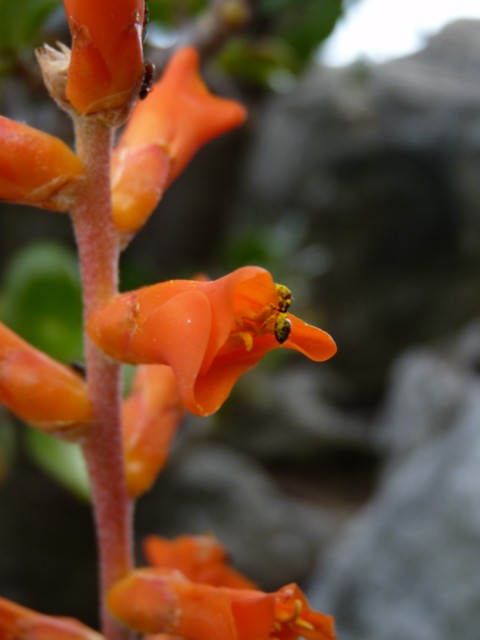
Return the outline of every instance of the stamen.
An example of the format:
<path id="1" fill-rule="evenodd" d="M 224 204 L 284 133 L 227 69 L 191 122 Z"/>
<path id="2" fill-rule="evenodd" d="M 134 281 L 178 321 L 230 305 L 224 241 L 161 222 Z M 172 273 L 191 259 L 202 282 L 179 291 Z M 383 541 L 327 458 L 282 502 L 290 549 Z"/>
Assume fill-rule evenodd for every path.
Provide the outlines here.
<path id="1" fill-rule="evenodd" d="M 247 331 L 239 331 L 232 335 L 239 338 L 243 343 L 247 352 L 251 350 L 253 346 L 253 338 L 252 334 Z"/>
<path id="2" fill-rule="evenodd" d="M 306 630 L 313 631 L 314 627 L 311 623 L 306 620 L 302 618 L 297 618 L 294 624 L 299 627 Z"/>
<path id="3" fill-rule="evenodd" d="M 288 612 L 278 612 L 276 616 L 278 621 L 283 624 L 291 621 L 294 620 L 294 614 L 292 614 Z"/>
<path id="4" fill-rule="evenodd" d="M 300 614 L 303 606 L 303 605 L 302 601 L 298 599 L 296 599 L 293 603 L 293 612 L 295 620 Z"/>

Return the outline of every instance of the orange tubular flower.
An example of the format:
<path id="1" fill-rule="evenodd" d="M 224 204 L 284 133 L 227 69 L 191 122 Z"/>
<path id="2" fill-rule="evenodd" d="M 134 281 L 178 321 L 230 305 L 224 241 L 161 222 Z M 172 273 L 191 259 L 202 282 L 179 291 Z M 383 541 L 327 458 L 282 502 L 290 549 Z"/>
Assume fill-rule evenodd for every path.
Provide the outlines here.
<path id="1" fill-rule="evenodd" d="M 45 432 L 69 440 L 76 439 L 82 432 L 90 417 L 91 410 L 86 385 L 82 378 L 71 369 L 59 363 L 27 343 L 0 323 L 0 402 L 25 421 Z"/>
<path id="2" fill-rule="evenodd" d="M 296 584 L 289 585 L 274 593 L 265 593 L 260 591 L 225 588 L 191 582 L 176 570 L 140 569 L 131 573 L 115 585 L 108 595 L 107 603 L 112 614 L 132 629 L 149 634 L 164 634 L 199 640 L 297 640 L 302 637 L 311 640 L 335 640 L 335 635 L 332 617 L 311 611 L 305 597 Z"/>
<path id="3" fill-rule="evenodd" d="M 83 174 L 83 165 L 79 159 L 60 139 L 28 126 L 0 116 L 0 200 L 31 205 L 56 211 L 66 211 L 70 205 L 69 193 L 73 183 Z"/>
<path id="4" fill-rule="evenodd" d="M 144 16 L 144 0 L 104 0 L 100 2 L 93 0 L 64 0 L 66 14 L 72 37 L 72 48 L 67 80 L 66 93 L 68 99 L 77 112 L 83 115 L 89 115 L 108 110 L 121 109 L 130 105 L 137 91 L 143 75 L 142 31 Z"/>
<path id="5" fill-rule="evenodd" d="M 171 443 L 185 411 L 181 404 L 174 375 L 170 367 L 163 365 L 144 365 L 137 368 L 131 395 L 123 403 L 124 450 L 127 485 L 130 497 L 136 498 L 149 489 L 166 462 Z"/>
<path id="6" fill-rule="evenodd" d="M 161 568 L 176 569 L 193 582 L 239 589 L 255 589 L 257 585 L 229 566 L 227 553 L 218 540 L 210 535 L 184 535 L 172 540 L 163 539 L 157 536 L 151 535 L 146 538 L 143 543 L 143 551 L 150 565 Z"/>
<path id="7" fill-rule="evenodd" d="M 187 409 L 197 415 L 208 415 L 218 410 L 230 393 L 235 382 L 268 352 L 279 347 L 295 350 L 318 362 L 329 359 L 336 351 L 335 343 L 328 334 L 287 313 L 291 295 L 286 287 L 275 285 L 270 274 L 260 267 L 243 267 L 216 281 L 195 281 L 185 280 L 169 281 L 116 296 L 89 318 L 87 329 L 92 340 L 109 355 L 123 362 L 168 364 L 174 372 L 182 401 Z"/>
<path id="8" fill-rule="evenodd" d="M 104 640 L 101 635 L 74 619 L 62 617 L 44 615 L 0 597 L 0 640 Z"/>
<path id="9" fill-rule="evenodd" d="M 214 96 L 208 90 L 198 73 L 199 59 L 195 49 L 187 47 L 176 52 L 172 58 L 160 81 L 156 83 L 146 99 L 137 103 L 115 151 L 112 163 L 112 192 L 114 220 L 119 230 L 126 232 L 134 232 L 142 226 L 157 205 L 164 191 L 182 171 L 197 151 L 210 140 L 241 124 L 246 116 L 245 109 L 236 102 Z"/>

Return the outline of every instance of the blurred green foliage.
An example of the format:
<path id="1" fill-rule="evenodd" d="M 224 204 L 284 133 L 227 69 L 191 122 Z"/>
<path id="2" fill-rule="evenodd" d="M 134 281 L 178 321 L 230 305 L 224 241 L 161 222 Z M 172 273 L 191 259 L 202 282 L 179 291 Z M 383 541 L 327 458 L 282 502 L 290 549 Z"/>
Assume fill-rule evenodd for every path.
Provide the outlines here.
<path id="1" fill-rule="evenodd" d="M 149 0 L 148 3 L 150 20 L 160 22 L 169 25 L 174 25 L 200 13 L 205 10 L 208 5 L 208 0 Z"/>
<path id="2" fill-rule="evenodd" d="M 218 58 L 221 65 L 228 73 L 250 83 L 280 90 L 286 86 L 289 74 L 299 73 L 311 59 L 320 44 L 329 36 L 343 12 L 343 0 L 258 0 L 250 3 L 251 11 L 251 20 L 240 36 L 230 38 L 222 49 Z M 161 23 L 164 27 L 181 29 L 182 24 L 208 9 L 208 3 L 204 0 L 149 0 L 151 21 Z"/>
<path id="3" fill-rule="evenodd" d="M 29 245 L 17 254 L 7 267 L 3 278 L 0 317 L 5 323 L 30 343 L 61 361 L 68 363 L 82 360 L 82 310 L 80 281 L 76 258 L 71 250 L 52 242 L 40 242 Z M 27 451 L 34 462 L 66 488 L 82 499 L 88 499 L 89 493 L 87 476 L 82 455 L 78 446 L 63 442 L 30 428 L 25 431 L 25 442 Z M 12 421 L 3 413 L 0 425 L 0 481 L 7 472 L 12 458 L 13 446 Z"/>
<path id="4" fill-rule="evenodd" d="M 231 75 L 255 85 L 280 91 L 286 90 L 290 88 L 298 67 L 298 60 L 291 48 L 279 39 L 267 37 L 254 41 L 247 37 L 236 37 L 225 46 L 219 55 L 218 60 L 221 66 Z"/>
<path id="5" fill-rule="evenodd" d="M 337 21 L 342 14 L 342 0 L 261 0 L 259 9 L 274 22 L 273 30 L 277 38 L 289 45 L 295 52 L 300 63 L 307 62 L 323 40 L 330 35 Z"/>
<path id="6" fill-rule="evenodd" d="M 222 47 L 218 60 L 226 72 L 245 81 L 268 88 L 280 89 L 284 86 L 289 74 L 299 73 L 310 60 L 320 44 L 332 31 L 343 10 L 343 0 L 251 0 L 251 20 L 240 36 L 233 37 Z M 48 20 L 62 5 L 61 0 L 22 0 L 21 5 L 15 0 L 0 0 L 0 72 L 7 72 L 26 49 L 32 49 L 44 40 L 55 40 L 58 34 L 48 34 Z M 157 27 L 177 33 L 209 9 L 209 0 L 148 0 L 151 29 Z"/>
<path id="7" fill-rule="evenodd" d="M 73 253 L 66 248 L 52 242 L 40 242 L 28 246 L 18 253 L 7 267 L 4 276 L 2 290 L 2 319 L 14 330 L 30 343 L 61 361 L 68 362 L 82 359 L 82 314 L 81 291 L 77 262 Z"/>
<path id="8" fill-rule="evenodd" d="M 43 25 L 46 19 L 59 4 L 59 0 L 21 0 L 21 4 L 16 0 L 0 0 L 0 52 L 11 51 L 17 50 L 35 44 L 42 30 Z"/>
<path id="9" fill-rule="evenodd" d="M 331 257 L 326 247 L 310 237 L 308 222 L 300 212 L 296 211 L 272 221 L 245 226 L 241 229 L 236 229 L 222 248 L 219 261 L 226 269 L 231 270 L 238 268 L 246 264 L 260 264 L 273 273 L 280 279 L 293 279 L 302 283 L 303 288 L 313 279 L 322 275 L 330 267 Z"/>
<path id="10" fill-rule="evenodd" d="M 79 498 L 83 500 L 90 500 L 90 490 L 87 471 L 79 445 L 69 443 L 59 440 L 29 427 L 25 434 L 25 439 L 27 450 L 31 457 L 46 473 Z"/>

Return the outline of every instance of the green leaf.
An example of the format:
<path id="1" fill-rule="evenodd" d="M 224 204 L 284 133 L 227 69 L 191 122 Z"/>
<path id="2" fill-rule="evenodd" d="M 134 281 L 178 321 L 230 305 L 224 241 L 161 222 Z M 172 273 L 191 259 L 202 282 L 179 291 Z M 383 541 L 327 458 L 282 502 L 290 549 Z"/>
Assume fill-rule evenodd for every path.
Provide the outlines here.
<path id="1" fill-rule="evenodd" d="M 307 5 L 301 19 L 297 16 L 286 17 L 285 22 L 285 26 L 281 29 L 281 33 L 285 39 L 295 50 L 302 60 L 307 60 L 317 48 L 321 42 L 327 38 L 333 30 L 338 19 L 342 13 L 341 3 L 336 0 L 329 0 L 321 3 L 311 0 Z"/>
<path id="2" fill-rule="evenodd" d="M 269 18 L 274 20 L 273 33 L 293 48 L 299 58 L 303 63 L 307 62 L 320 44 L 330 35 L 343 12 L 343 0 L 261 0 L 260 11 L 265 13 Z"/>
<path id="3" fill-rule="evenodd" d="M 204 11 L 208 4 L 207 0 L 149 0 L 148 4 L 150 20 L 155 20 L 168 25 L 178 25 L 191 17 Z"/>
<path id="4" fill-rule="evenodd" d="M 56 358 L 67 362 L 82 359 L 82 312 L 81 289 L 76 259 L 70 251 L 58 244 L 47 242 L 43 242 L 30 245 L 17 254 L 8 267 L 5 275 L 3 297 L 3 314 L 6 323 L 27 341 Z"/>
<path id="5" fill-rule="evenodd" d="M 282 83 L 290 85 L 294 80 L 292 75 L 299 65 L 294 51 L 287 45 L 279 39 L 267 38 L 254 42 L 245 38 L 235 38 L 224 47 L 218 58 L 218 62 L 227 73 L 257 85 L 281 90 Z"/>
<path id="6" fill-rule="evenodd" d="M 60 4 L 59 0 L 20 0 L 0 0 L 0 50 L 9 50 L 14 51 L 31 44 L 35 44 L 40 33 L 45 20 Z"/>
<path id="7" fill-rule="evenodd" d="M 65 442 L 28 427 L 25 434 L 25 442 L 28 453 L 37 465 L 59 483 L 79 498 L 86 501 L 90 500 L 90 490 L 87 471 L 83 456 L 79 445 Z"/>

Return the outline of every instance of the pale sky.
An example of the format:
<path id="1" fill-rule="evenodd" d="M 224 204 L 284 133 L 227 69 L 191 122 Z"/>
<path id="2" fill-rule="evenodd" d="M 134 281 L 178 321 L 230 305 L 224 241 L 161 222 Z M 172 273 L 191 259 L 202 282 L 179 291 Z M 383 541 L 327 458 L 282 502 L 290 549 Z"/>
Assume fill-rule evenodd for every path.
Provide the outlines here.
<path id="1" fill-rule="evenodd" d="M 456 19 L 469 18 L 480 19 L 480 0 L 359 0 L 358 5 L 354 6 L 337 26 L 335 32 L 319 55 L 319 59 L 325 64 L 333 66 L 346 65 L 360 58 L 368 59 L 374 62 L 379 62 L 410 53 L 422 47 L 426 37 L 436 32 L 449 22 Z"/>

